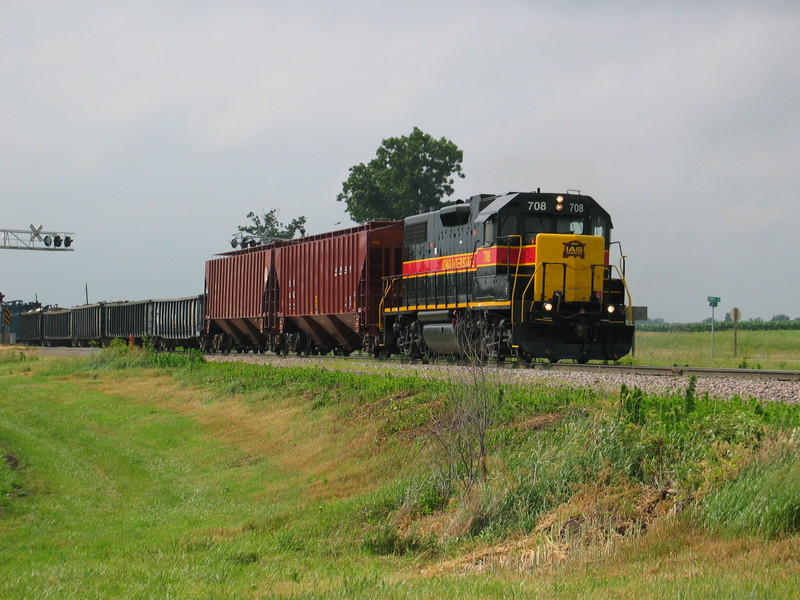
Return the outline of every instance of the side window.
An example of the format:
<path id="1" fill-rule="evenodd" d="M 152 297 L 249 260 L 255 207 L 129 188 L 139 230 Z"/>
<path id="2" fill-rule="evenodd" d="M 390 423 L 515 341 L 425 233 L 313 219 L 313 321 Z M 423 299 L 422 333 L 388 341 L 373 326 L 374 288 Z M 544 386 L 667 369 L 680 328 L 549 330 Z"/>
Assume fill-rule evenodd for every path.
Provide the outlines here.
<path id="1" fill-rule="evenodd" d="M 608 239 L 608 232 L 607 225 L 604 219 L 600 218 L 594 218 L 592 224 L 592 235 L 604 237 L 604 238 Z"/>
<path id="2" fill-rule="evenodd" d="M 495 240 L 495 222 L 493 218 L 487 220 L 484 224 L 484 244 L 493 244 Z"/>

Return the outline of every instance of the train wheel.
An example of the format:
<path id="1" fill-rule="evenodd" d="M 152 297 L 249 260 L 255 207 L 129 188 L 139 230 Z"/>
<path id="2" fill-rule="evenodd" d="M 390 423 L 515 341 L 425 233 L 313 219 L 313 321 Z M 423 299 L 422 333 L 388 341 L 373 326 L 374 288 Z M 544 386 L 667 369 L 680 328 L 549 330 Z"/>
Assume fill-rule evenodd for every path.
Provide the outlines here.
<path id="1" fill-rule="evenodd" d="M 403 323 L 397 333 L 396 344 L 400 354 L 409 358 L 415 359 L 423 357 L 422 347 L 425 347 L 420 332 L 419 324 L 415 321 L 411 323 Z"/>

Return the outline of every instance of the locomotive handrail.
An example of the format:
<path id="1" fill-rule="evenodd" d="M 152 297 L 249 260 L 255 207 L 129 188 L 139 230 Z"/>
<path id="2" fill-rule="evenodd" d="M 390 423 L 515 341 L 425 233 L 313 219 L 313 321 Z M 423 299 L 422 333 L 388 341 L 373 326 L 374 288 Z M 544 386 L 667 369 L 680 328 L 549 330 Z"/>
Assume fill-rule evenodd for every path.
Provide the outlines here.
<path id="1" fill-rule="evenodd" d="M 601 265 L 592 265 L 592 270 L 601 267 L 616 271 L 620 278 L 628 300 L 626 308 L 626 322 L 632 325 L 632 309 L 633 303 L 631 294 L 624 275 L 616 265 Z M 535 275 L 540 266 L 545 267 L 550 264 L 559 264 L 566 267 L 566 263 L 541 263 L 535 266 L 533 271 L 525 288 L 522 293 L 520 303 L 524 306 L 531 286 L 535 280 Z M 532 309 L 535 299 L 533 299 L 528 310 Z M 514 317 L 514 313 L 512 310 L 512 324 L 515 324 Z M 543 295 L 541 300 L 544 300 L 544 286 L 542 291 Z M 594 287 L 594 281 L 592 281 L 592 290 Z"/>
<path id="2" fill-rule="evenodd" d="M 525 299 L 527 295 L 529 289 L 535 280 L 535 275 L 538 269 L 539 265 L 534 265 L 534 269 L 526 286 L 522 294 L 521 300 L 521 304 L 524 308 L 525 303 Z M 512 311 L 512 326 L 514 323 L 514 314 Z M 519 316 L 523 317 L 524 322 L 524 314 Z M 533 304 L 534 300 L 530 302 Z"/>
<path id="3" fill-rule="evenodd" d="M 378 306 L 378 326 L 380 331 L 384 331 L 384 320 L 383 316 L 385 301 L 397 280 L 402 279 L 402 275 L 393 275 L 382 278 L 387 281 L 384 292 Z"/>
<path id="4" fill-rule="evenodd" d="M 522 256 L 523 240 L 522 236 L 518 235 L 507 235 L 507 271 L 510 267 L 510 260 L 511 238 L 519 238 L 519 250 L 517 254 L 517 257 L 514 276 L 514 281 L 510 301 L 510 308 L 512 323 L 513 326 L 514 322 L 514 302 L 516 293 L 517 281 L 519 274 L 520 261 Z"/>
<path id="5" fill-rule="evenodd" d="M 624 289 L 628 299 L 628 302 L 626 308 L 626 323 L 629 325 L 633 325 L 633 305 L 632 296 L 629 289 L 623 272 L 615 265 L 611 264 L 608 268 L 615 270 L 619 275 Z"/>
<path id="6" fill-rule="evenodd" d="M 563 268 L 563 288 L 566 288 L 566 280 L 567 264 L 562 262 L 542 262 L 535 266 L 529 282 L 528 283 L 523 293 L 522 301 L 524 305 L 526 295 L 530 286 L 534 281 L 536 272 L 541 265 L 543 272 L 543 279 L 546 275 L 546 269 L 547 265 L 561 265 Z M 542 296 L 541 301 L 543 301 L 546 287 L 546 281 L 542 281 Z M 528 309 L 531 310 L 536 299 L 534 298 L 531 302 L 531 307 Z M 512 317 L 513 319 L 513 312 Z"/>

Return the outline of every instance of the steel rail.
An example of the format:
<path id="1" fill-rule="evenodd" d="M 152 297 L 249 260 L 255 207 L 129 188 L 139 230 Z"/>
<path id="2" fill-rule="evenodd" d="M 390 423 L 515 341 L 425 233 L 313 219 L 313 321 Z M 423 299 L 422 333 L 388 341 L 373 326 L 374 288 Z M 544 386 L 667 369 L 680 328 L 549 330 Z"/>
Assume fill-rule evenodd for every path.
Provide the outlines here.
<path id="1" fill-rule="evenodd" d="M 800 381 L 800 371 L 794 370 L 747 369 L 678 366 L 628 365 L 603 363 L 591 364 L 536 362 L 529 362 L 513 359 L 502 361 L 488 361 L 483 364 L 488 368 L 505 369 L 529 369 L 545 371 L 614 372 L 632 375 L 663 377 L 695 377 L 722 378 L 757 379 L 784 381 Z M 382 362 L 405 364 L 425 364 L 449 366 L 466 364 L 465 360 L 449 357 L 439 357 L 433 360 L 407 358 L 395 355 L 389 358 L 374 359 L 368 355 L 300 355 L 290 354 L 290 358 L 301 358 L 307 360 L 359 360 L 374 364 Z M 285 358 L 268 353 L 258 355 L 267 358 Z M 244 353 L 240 356 L 246 356 L 251 353 Z M 237 354 L 233 351 L 228 356 Z"/>

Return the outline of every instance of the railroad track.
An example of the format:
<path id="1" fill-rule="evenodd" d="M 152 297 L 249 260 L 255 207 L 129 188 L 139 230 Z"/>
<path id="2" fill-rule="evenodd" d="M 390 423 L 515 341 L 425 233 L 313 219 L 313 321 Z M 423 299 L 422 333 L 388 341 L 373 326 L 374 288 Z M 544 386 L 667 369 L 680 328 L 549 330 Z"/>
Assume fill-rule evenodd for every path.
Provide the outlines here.
<path id="1" fill-rule="evenodd" d="M 534 362 L 527 363 L 516 359 L 499 362 L 487 362 L 486 367 L 496 369 L 529 369 L 541 371 L 599 373 L 609 373 L 614 372 L 618 374 L 686 378 L 692 376 L 708 378 L 755 379 L 794 382 L 800 382 L 800 371 L 753 369 L 741 369 L 681 366 L 652 366 L 646 365 L 596 364 Z M 349 361 L 364 361 L 373 365 L 380 362 L 398 365 L 430 365 L 457 366 L 465 363 L 451 359 L 440 359 L 432 361 L 421 359 L 410 359 L 396 356 L 378 361 L 368 356 L 351 355 L 347 357 L 330 355 L 306 355 L 298 356 L 292 355 L 284 358 L 296 358 L 308 361 L 328 361 L 332 360 Z M 227 356 L 262 356 L 266 360 L 283 358 L 276 355 L 266 354 L 262 355 L 238 354 L 233 353 Z"/>
<path id="2" fill-rule="evenodd" d="M 693 375 L 697 377 L 719 377 L 730 378 L 763 379 L 782 381 L 800 381 L 800 371 L 769 370 L 759 369 L 741 369 L 698 367 L 663 367 L 657 366 L 604 364 L 589 365 L 565 364 L 548 365 L 552 368 L 585 371 L 614 370 L 634 375 L 668 376 L 679 377 L 684 377 Z"/>
<path id="3" fill-rule="evenodd" d="M 708 393 L 713 396 L 724 398 L 735 396 L 800 403 L 800 371 L 753 369 L 724 369 L 705 367 L 671 367 L 636 365 L 560 363 L 537 362 L 527 363 L 515 360 L 487 363 L 487 369 L 496 371 L 498 378 L 519 383 L 531 382 L 542 377 L 557 385 L 600 387 L 613 390 L 624 384 L 630 387 L 638 387 L 653 393 L 682 393 L 692 375 L 696 377 L 698 393 Z M 455 375 L 460 367 L 458 361 L 441 359 L 432 363 L 395 357 L 378 361 L 366 355 L 338 356 L 281 356 L 270 354 L 206 354 L 207 361 L 238 361 L 256 363 L 272 363 L 279 366 L 291 366 L 339 362 L 334 368 L 362 371 L 373 371 L 384 365 L 393 372 L 400 374 L 412 369 L 427 372 L 433 376 L 449 377 Z M 37 348 L 37 352 L 47 355 L 62 356 L 84 355 L 100 349 L 70 348 Z"/>

